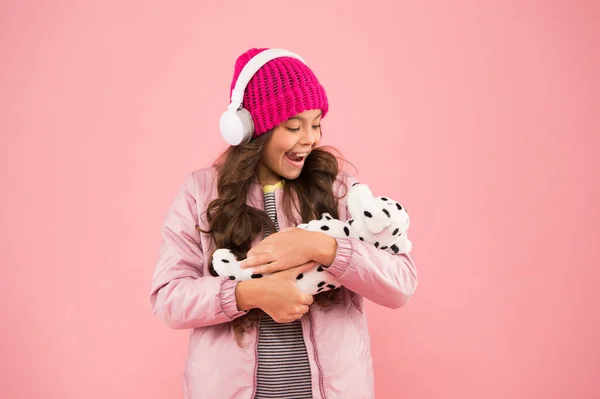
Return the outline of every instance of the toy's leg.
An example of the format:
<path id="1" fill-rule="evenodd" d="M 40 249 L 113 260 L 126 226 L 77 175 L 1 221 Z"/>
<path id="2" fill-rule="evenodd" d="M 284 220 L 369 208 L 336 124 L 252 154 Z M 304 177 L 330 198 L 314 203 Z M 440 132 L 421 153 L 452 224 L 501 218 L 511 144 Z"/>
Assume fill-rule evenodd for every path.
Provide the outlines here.
<path id="1" fill-rule="evenodd" d="M 219 276 L 228 276 L 233 279 L 242 281 L 251 279 L 252 275 L 250 269 L 240 269 L 240 261 L 236 260 L 234 255 L 229 249 L 217 249 L 213 255 L 213 267 Z"/>
<path id="2" fill-rule="evenodd" d="M 298 276 L 297 285 L 300 291 L 313 295 L 340 287 L 341 285 L 334 276 L 326 271 L 321 265 Z"/>

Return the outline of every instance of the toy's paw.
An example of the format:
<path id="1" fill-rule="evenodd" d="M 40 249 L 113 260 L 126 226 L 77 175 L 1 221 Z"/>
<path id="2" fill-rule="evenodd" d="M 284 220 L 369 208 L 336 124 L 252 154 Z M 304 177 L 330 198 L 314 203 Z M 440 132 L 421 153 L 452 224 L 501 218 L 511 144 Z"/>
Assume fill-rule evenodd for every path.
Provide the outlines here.
<path id="1" fill-rule="evenodd" d="M 327 291 L 341 287 L 341 285 L 333 275 L 327 272 L 323 266 L 320 265 L 300 275 L 297 278 L 297 286 L 300 291 L 311 295 L 315 295 Z"/>
<path id="2" fill-rule="evenodd" d="M 240 269 L 240 261 L 238 261 L 230 250 L 226 249 L 218 249 L 213 253 L 212 260 L 212 264 L 215 271 L 219 276 L 228 276 L 230 279 L 243 281 L 253 278 L 250 269 Z"/>
<path id="3" fill-rule="evenodd" d="M 406 233 L 403 238 L 399 241 L 387 249 L 388 251 L 394 254 L 405 253 L 410 253 L 412 249 L 412 242 L 407 238 Z"/>

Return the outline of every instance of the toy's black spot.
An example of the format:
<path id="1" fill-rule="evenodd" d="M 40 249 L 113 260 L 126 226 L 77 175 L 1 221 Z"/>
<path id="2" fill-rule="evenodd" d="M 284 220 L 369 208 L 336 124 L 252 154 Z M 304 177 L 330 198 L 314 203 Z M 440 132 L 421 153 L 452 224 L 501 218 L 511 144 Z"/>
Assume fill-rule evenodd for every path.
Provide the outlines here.
<path id="1" fill-rule="evenodd" d="M 262 278 L 262 274 L 252 274 L 251 277 L 252 279 L 261 278 Z"/>
<path id="2" fill-rule="evenodd" d="M 344 226 L 344 231 L 347 237 L 348 235 L 349 237 L 350 233 L 349 230 L 347 226 Z"/>
<path id="3" fill-rule="evenodd" d="M 364 211 L 364 215 L 369 218 L 372 218 L 372 214 L 370 212 L 366 211 Z"/>
<path id="4" fill-rule="evenodd" d="M 383 246 L 379 249 L 384 250 L 385 250 L 389 247 L 386 246 Z"/>
<path id="5" fill-rule="evenodd" d="M 383 201 L 386 201 L 387 203 L 388 199 L 384 197 L 381 197 L 382 202 Z"/>
<path id="6" fill-rule="evenodd" d="M 402 206 L 398 203 L 396 203 L 396 206 L 398 210 L 402 210 Z"/>
<path id="7" fill-rule="evenodd" d="M 324 271 L 323 266 L 319 266 L 317 270 L 319 272 L 323 272 Z"/>
<path id="8" fill-rule="evenodd" d="M 397 244 L 396 246 L 395 244 L 391 246 L 391 249 L 395 252 L 393 253 L 398 253 L 399 251 L 399 247 L 398 249 Z"/>
<path id="9" fill-rule="evenodd" d="M 325 216 L 326 221 L 327 220 L 331 220 L 332 218 L 328 216 Z"/>
<path id="10" fill-rule="evenodd" d="M 323 288 L 319 288 L 317 292 L 318 293 L 319 293 L 325 289 Z"/>
<path id="11" fill-rule="evenodd" d="M 335 289 L 336 287 L 336 286 L 332 284 L 328 284 L 327 287 L 331 289 Z"/>
<path id="12" fill-rule="evenodd" d="M 321 286 L 325 285 L 325 282 L 323 281 L 319 283 L 318 282 L 318 287 L 323 287 Z"/>
<path id="13" fill-rule="evenodd" d="M 222 262 L 225 263 L 229 263 L 229 260 L 225 259 L 221 259 Z"/>
<path id="14" fill-rule="evenodd" d="M 359 237 L 360 240 L 363 241 L 364 241 L 364 238 L 363 237 Z"/>
<path id="15" fill-rule="evenodd" d="M 354 186 L 360 183 L 358 182 L 356 182 L 351 185 Z"/>
<path id="16" fill-rule="evenodd" d="M 383 209 L 383 211 L 389 218 L 390 216 L 390 214 L 388 210 L 387 209 Z"/>
<path id="17" fill-rule="evenodd" d="M 235 280 L 235 276 L 229 276 L 230 281 L 231 280 Z"/>
<path id="18" fill-rule="evenodd" d="M 351 226 L 354 221 L 353 219 L 350 219 L 348 222 L 349 225 Z"/>
<path id="19" fill-rule="evenodd" d="M 323 227 L 322 225 L 320 229 L 326 231 L 328 231 L 330 228 L 328 226 L 324 225 Z"/>
<path id="20" fill-rule="evenodd" d="M 296 279 L 299 280 L 303 278 L 303 274 L 302 273 L 298 275 Z"/>
<path id="21" fill-rule="evenodd" d="M 379 246 L 379 242 L 375 242 L 374 245 L 377 249 Z"/>
<path id="22" fill-rule="evenodd" d="M 393 231 L 392 235 L 396 235 L 399 231 L 399 228 L 397 228 Z"/>

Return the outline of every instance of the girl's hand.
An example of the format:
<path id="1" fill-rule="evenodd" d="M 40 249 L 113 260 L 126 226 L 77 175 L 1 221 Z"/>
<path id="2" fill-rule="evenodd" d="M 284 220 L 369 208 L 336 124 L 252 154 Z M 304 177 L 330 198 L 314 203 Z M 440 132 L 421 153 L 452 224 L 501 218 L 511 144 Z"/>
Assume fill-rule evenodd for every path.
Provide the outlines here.
<path id="1" fill-rule="evenodd" d="M 242 269 L 252 268 L 253 274 L 261 274 L 272 273 L 288 269 L 299 265 L 303 265 L 312 260 L 319 261 L 322 257 L 323 242 L 332 242 L 326 239 L 336 240 L 320 232 L 310 232 L 296 227 L 292 227 L 282 231 L 272 234 L 254 247 L 247 253 L 247 259 L 239 264 Z"/>
<path id="2" fill-rule="evenodd" d="M 253 280 L 261 283 L 261 295 L 256 307 L 261 309 L 270 316 L 278 323 L 288 323 L 301 318 L 309 309 L 314 300 L 312 295 L 301 292 L 296 285 L 297 276 L 315 267 L 316 262 L 309 262 L 300 266 L 294 267 L 281 272 L 275 273 L 261 279 Z"/>

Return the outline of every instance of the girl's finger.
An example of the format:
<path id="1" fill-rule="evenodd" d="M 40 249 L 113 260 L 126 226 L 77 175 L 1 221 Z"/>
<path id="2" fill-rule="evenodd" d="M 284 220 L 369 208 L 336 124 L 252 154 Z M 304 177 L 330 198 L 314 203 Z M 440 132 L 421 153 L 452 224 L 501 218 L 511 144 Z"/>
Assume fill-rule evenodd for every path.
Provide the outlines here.
<path id="1" fill-rule="evenodd" d="M 244 260 L 240 262 L 240 268 L 243 269 L 252 268 L 260 265 L 264 265 L 269 263 L 273 261 L 273 259 L 271 259 L 271 255 L 267 253 L 268 254 L 261 254 L 253 256 L 251 256 Z"/>
<path id="2" fill-rule="evenodd" d="M 309 306 L 307 305 L 302 305 L 300 311 L 300 313 L 298 314 L 302 315 L 308 312 L 309 310 Z"/>
<path id="3" fill-rule="evenodd" d="M 261 242 L 247 252 L 247 257 L 252 257 L 261 254 L 269 253 L 270 249 L 262 242 Z"/>
<path id="4" fill-rule="evenodd" d="M 264 274 L 277 272 L 281 270 L 281 263 L 276 261 L 266 264 L 262 264 L 256 267 L 252 268 L 252 273 L 255 274 Z"/>
<path id="5" fill-rule="evenodd" d="M 314 297 L 312 295 L 305 293 L 304 292 L 302 296 L 303 302 L 303 303 L 307 305 L 311 305 L 314 301 Z"/>

